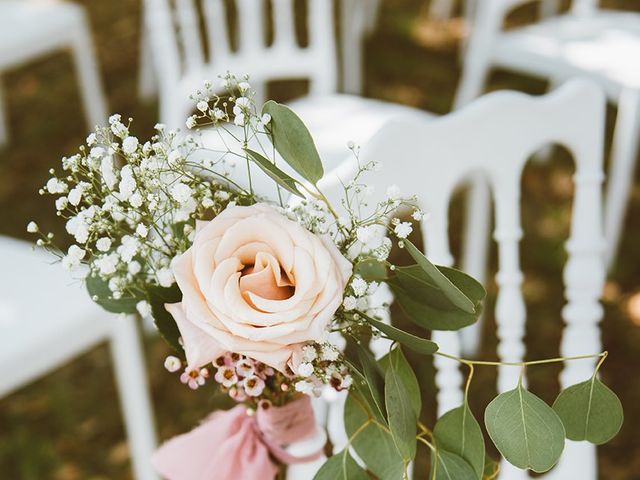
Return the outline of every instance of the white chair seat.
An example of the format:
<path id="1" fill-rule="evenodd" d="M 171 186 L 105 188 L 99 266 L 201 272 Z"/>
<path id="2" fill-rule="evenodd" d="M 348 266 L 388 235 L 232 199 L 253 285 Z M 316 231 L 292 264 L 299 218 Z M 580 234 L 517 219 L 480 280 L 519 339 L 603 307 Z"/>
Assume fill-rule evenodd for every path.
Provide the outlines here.
<path id="1" fill-rule="evenodd" d="M 606 87 L 609 96 L 618 96 L 621 87 L 640 88 L 640 69 L 638 63 L 640 56 L 640 14 L 631 12 L 599 10 L 592 14 L 583 16 L 575 15 L 562 15 L 534 24 L 502 33 L 496 42 L 495 63 L 523 70 L 528 73 L 541 74 L 561 79 L 580 74 L 587 74 Z"/>
<path id="2" fill-rule="evenodd" d="M 64 41 L 84 20 L 84 14 L 81 6 L 69 2 L 43 1 L 4 0 L 0 3 L 0 67 L 5 68 L 22 63 L 35 56 L 44 54 L 59 47 Z"/>
<path id="3" fill-rule="evenodd" d="M 75 281 L 59 266 L 51 266 L 51 256 L 41 251 L 34 251 L 32 245 L 26 242 L 7 238 L 0 238 L 0 257 L 2 261 L 2 275 L 0 282 L 0 397 L 76 356 L 78 352 L 86 350 L 110 335 L 113 319 L 109 319 L 107 314 L 90 300 L 81 282 Z"/>
<path id="4" fill-rule="evenodd" d="M 414 116 L 422 121 L 434 119 L 434 114 L 410 107 L 372 99 L 342 94 L 303 97 L 288 104 L 303 120 L 311 132 L 323 162 L 325 173 L 330 172 L 353 154 L 349 150 L 347 145 L 350 140 L 359 145 L 365 145 L 383 126 L 387 122 L 397 117 Z M 238 143 L 210 129 L 203 131 L 203 143 L 209 150 L 224 151 L 230 148 L 240 154 Z M 256 193 L 273 199 L 276 189 L 274 182 L 255 167 L 252 173 L 252 185 Z M 241 164 L 237 166 L 231 178 L 244 188 L 248 187 L 246 171 Z M 277 165 L 284 171 L 294 176 L 299 177 L 281 160 Z M 236 135 L 241 134 L 241 129 L 231 125 L 227 127 Z M 259 151 L 259 145 L 254 140 L 249 147 Z"/>

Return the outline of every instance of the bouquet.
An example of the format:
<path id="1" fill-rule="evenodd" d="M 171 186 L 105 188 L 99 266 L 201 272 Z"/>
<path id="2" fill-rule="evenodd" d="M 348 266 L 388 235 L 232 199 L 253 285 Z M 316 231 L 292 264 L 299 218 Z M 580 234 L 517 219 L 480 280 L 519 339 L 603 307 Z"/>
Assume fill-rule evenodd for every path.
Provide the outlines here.
<path id="1" fill-rule="evenodd" d="M 325 448 L 297 458 L 286 447 L 317 434 L 310 398 L 331 390 L 348 394 L 345 406 L 346 448 L 330 454 L 315 479 L 404 479 L 420 442 L 432 453 L 430 479 L 477 480 L 496 477 L 498 464 L 485 455 L 483 432 L 467 401 L 474 365 L 501 364 L 451 357 L 426 336 L 426 330 L 457 330 L 477 321 L 486 292 L 476 280 L 457 270 L 433 265 L 407 237 L 423 215 L 414 197 L 403 198 L 392 186 L 382 202 L 368 206 L 366 176 L 378 166 L 359 162 L 357 146 L 347 145 L 358 162 L 358 171 L 335 204 L 317 186 L 325 171 L 312 138 L 302 121 L 286 106 L 270 101 L 258 109 L 247 77 L 223 76 L 221 86 L 208 82 L 193 97 L 196 113 L 187 119 L 188 135 L 158 124 L 150 141 L 142 142 L 132 134 L 132 124 L 116 114 L 89 136 L 79 153 L 62 159 L 62 172 L 53 175 L 39 193 L 56 196 L 55 207 L 74 243 L 64 252 L 32 222 L 27 229 L 42 236 L 36 243 L 59 257 L 63 266 L 83 280 L 92 299 L 109 312 L 150 316 L 172 352 L 163 365 L 189 389 L 219 388 L 239 404 L 232 410 L 214 413 L 193 431 L 166 442 L 153 461 L 160 472 L 172 480 L 259 478 L 272 479 L 288 464 L 321 458 Z M 592 378 L 562 391 L 552 407 L 524 388 L 522 381 L 490 402 L 483 418 L 489 436 L 505 459 L 518 467 L 544 473 L 557 463 L 567 439 L 603 444 L 618 433 L 623 417 L 619 399 L 596 376 L 607 352 L 577 358 L 600 358 Z M 432 429 L 420 421 L 421 404 L 419 382 L 404 354 L 406 348 L 425 356 L 442 355 L 470 367 L 464 403 L 441 417 Z M 389 290 L 410 319 L 425 329 L 425 336 L 416 336 L 392 325 L 388 317 Z M 394 244 L 406 250 L 415 263 L 404 267 L 388 261 Z M 218 136 L 223 148 L 204 148 L 204 127 Z M 268 178 L 273 192 L 266 197 L 254 187 Z M 375 358 L 368 343 L 384 345 L 384 356 Z M 515 364 L 519 367 L 568 360 L 551 359 Z M 401 207 L 407 211 L 405 222 L 393 216 Z"/>

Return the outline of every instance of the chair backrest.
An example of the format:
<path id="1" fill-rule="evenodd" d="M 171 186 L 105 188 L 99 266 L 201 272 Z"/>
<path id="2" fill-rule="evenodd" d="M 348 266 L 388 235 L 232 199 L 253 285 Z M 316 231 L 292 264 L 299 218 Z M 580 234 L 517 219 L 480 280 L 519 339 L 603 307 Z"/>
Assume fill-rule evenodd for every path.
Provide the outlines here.
<path id="1" fill-rule="evenodd" d="M 229 71 L 237 74 L 250 73 L 254 89 L 270 80 L 299 78 L 310 79 L 310 93 L 330 93 L 336 91 L 337 73 L 334 33 L 333 4 L 332 0 L 306 0 L 306 20 L 308 44 L 301 47 L 296 30 L 296 0 L 271 0 L 272 16 L 268 17 L 264 1 L 248 0 L 144 0 L 145 27 L 150 39 L 152 54 L 160 85 L 161 120 L 169 124 L 182 124 L 192 106 L 187 96 L 202 86 L 202 81 Z M 267 26 L 272 25 L 273 41 L 267 45 Z M 237 49 L 233 49 L 232 32 L 237 36 Z M 235 15 L 226 8 L 232 4 Z M 235 26 L 230 22 L 235 18 Z M 202 38 L 206 39 L 206 48 Z"/>
<path id="2" fill-rule="evenodd" d="M 453 263 L 448 236 L 448 208 L 453 191 L 463 182 L 482 173 L 493 191 L 495 218 L 494 237 L 498 245 L 499 260 L 497 282 L 499 289 L 495 313 L 499 338 L 498 357 L 504 361 L 522 361 L 525 353 L 524 337 L 526 312 L 521 286 L 523 277 L 520 267 L 519 242 L 522 236 L 519 211 L 521 176 L 528 158 L 540 147 L 551 142 L 562 144 L 572 152 L 575 162 L 575 190 L 570 237 L 566 245 L 569 254 L 564 273 L 566 303 L 561 316 L 566 321 L 560 354 L 569 356 L 600 352 L 599 322 L 603 313 L 599 300 L 605 279 L 601 222 L 601 194 L 605 99 L 598 87 L 584 80 L 573 80 L 553 93 L 540 97 L 532 97 L 519 93 L 502 91 L 487 95 L 460 110 L 430 122 L 413 118 L 399 119 L 385 126 L 361 152 L 360 162 L 380 161 L 383 170 L 367 177 L 367 183 L 374 186 L 376 193 L 383 195 L 388 185 L 397 184 L 404 194 L 417 194 L 419 203 L 431 216 L 422 231 L 427 254 L 435 263 L 449 265 Z M 436 357 L 438 396 L 439 415 L 462 403 L 461 375 L 456 362 Z M 586 379 L 592 374 L 593 362 L 585 361 L 565 364 L 560 383 L 565 387 Z M 581 450 L 580 454 L 589 456 L 565 478 L 595 478 L 595 455 Z M 459 355 L 459 336 L 453 332 L 433 332 L 443 352 Z M 501 367 L 498 374 L 498 390 L 502 392 L 514 388 L 518 380 L 519 368 Z M 346 163 L 327 176 L 325 187 L 331 192 L 332 176 L 348 182 L 355 170 L 353 163 Z M 521 478 L 518 473 L 500 478 Z"/>

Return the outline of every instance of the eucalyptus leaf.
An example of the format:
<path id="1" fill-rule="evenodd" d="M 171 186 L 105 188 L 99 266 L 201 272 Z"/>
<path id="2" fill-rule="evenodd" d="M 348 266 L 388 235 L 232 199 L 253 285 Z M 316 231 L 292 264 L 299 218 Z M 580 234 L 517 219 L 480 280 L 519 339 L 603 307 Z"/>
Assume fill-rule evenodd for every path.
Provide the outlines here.
<path id="1" fill-rule="evenodd" d="M 409 399 L 418 418 L 420 414 L 422 406 L 420 387 L 415 374 L 400 348 L 395 348 L 394 350 L 380 359 L 379 363 L 386 373 L 389 367 L 390 362 L 390 358 L 393 352 L 396 352 L 395 355 L 400 355 L 399 363 L 403 365 L 403 368 L 398 369 L 398 375 L 401 381 L 407 390 Z"/>
<path id="2" fill-rule="evenodd" d="M 400 307 L 404 314 L 414 323 L 429 330 L 458 330 L 477 321 L 478 315 L 467 313 L 459 309 L 440 309 L 427 304 L 413 292 L 404 289 L 396 280 L 387 282 L 393 292 L 395 301 Z"/>
<path id="3" fill-rule="evenodd" d="M 593 376 L 590 380 L 571 386 L 560 393 L 553 405 L 553 409 L 559 416 L 566 430 L 566 437 L 571 440 L 580 441 L 586 440 L 597 445 L 605 443 L 612 439 L 619 431 L 622 425 L 624 416 L 621 403 L 616 394 L 600 381 L 597 377 Z"/>
<path id="4" fill-rule="evenodd" d="M 417 247 L 408 240 L 403 240 L 406 249 L 411 256 L 422 269 L 432 282 L 436 286 L 443 292 L 447 299 L 451 301 L 455 306 L 468 313 L 476 314 L 476 307 L 472 301 L 438 269 L 435 265 L 431 263 Z"/>
<path id="5" fill-rule="evenodd" d="M 491 439 L 505 459 L 517 467 L 523 469 L 528 468 L 539 473 L 546 472 L 556 464 L 561 455 L 564 448 L 565 431 L 561 420 L 551 407 L 538 397 L 526 390 L 520 383 L 517 388 L 499 395 L 488 405 L 485 414 L 485 424 Z"/>
<path id="6" fill-rule="evenodd" d="M 389 426 L 394 443 L 405 462 L 409 462 L 415 458 L 417 442 L 416 435 L 417 431 L 417 414 L 410 398 L 410 393 L 401 378 L 401 369 L 411 369 L 399 348 L 395 348 L 389 355 L 389 365 L 385 374 L 385 402 Z"/>
<path id="7" fill-rule="evenodd" d="M 354 267 L 354 274 L 358 275 L 368 282 L 375 281 L 379 282 L 386 281 L 388 277 L 387 272 L 387 268 L 385 262 L 372 258 L 367 258 L 369 259 L 359 261 Z"/>
<path id="8" fill-rule="evenodd" d="M 384 384 L 384 373 L 380 366 L 370 352 L 361 344 L 357 344 L 358 356 L 367 385 L 374 405 L 382 417 L 386 420 L 385 409 Z"/>
<path id="9" fill-rule="evenodd" d="M 476 474 L 471 466 L 460 456 L 442 449 L 436 448 L 432 454 L 430 480 L 476 480 Z"/>
<path id="10" fill-rule="evenodd" d="M 425 354 L 434 354 L 438 349 L 438 345 L 434 342 L 430 340 L 422 338 L 404 331 L 368 316 L 364 314 L 360 313 L 366 321 L 388 336 L 390 338 L 410 348 L 418 353 Z"/>
<path id="11" fill-rule="evenodd" d="M 174 318 L 165 308 L 165 304 L 176 303 L 181 300 L 182 295 L 177 285 L 175 284 L 172 288 L 154 287 L 148 288 L 148 300 L 150 304 L 155 325 L 163 339 L 178 353 L 184 357 L 184 351 L 179 341 L 181 335 Z"/>
<path id="12" fill-rule="evenodd" d="M 328 458 L 315 475 L 313 480 L 370 480 L 365 471 L 358 465 L 348 452 L 348 448 Z"/>
<path id="13" fill-rule="evenodd" d="M 96 275 L 89 275 L 85 281 L 86 287 L 91 299 L 107 311 L 113 313 L 119 313 L 132 314 L 137 312 L 136 305 L 141 299 L 126 295 L 118 299 L 113 298 L 113 293 L 108 285 L 108 281 L 102 279 Z"/>
<path id="14" fill-rule="evenodd" d="M 272 136 L 275 148 L 289 165 L 304 178 L 315 185 L 322 177 L 324 172 L 321 160 L 311 135 L 307 128 L 300 118 L 288 107 L 273 101 L 267 101 L 263 107 L 262 112 L 271 116 L 268 128 Z"/>
<path id="15" fill-rule="evenodd" d="M 403 478 L 404 466 L 403 460 L 396 448 L 388 429 L 382 428 L 380 424 L 372 421 L 373 416 L 362 399 L 356 391 L 350 390 L 346 400 L 344 410 L 344 422 L 347 435 L 351 437 L 362 428 L 361 432 L 352 439 L 352 447 L 373 474 L 381 480 L 397 480 Z"/>
<path id="16" fill-rule="evenodd" d="M 245 151 L 253 162 L 265 173 L 279 185 L 291 193 L 298 196 L 298 197 L 305 198 L 303 194 L 298 189 L 296 180 L 291 177 L 280 169 L 273 163 L 259 153 L 246 148 Z"/>
<path id="17" fill-rule="evenodd" d="M 474 470 L 476 480 L 481 480 L 483 474 L 485 459 L 485 448 L 483 435 L 480 426 L 473 415 L 467 403 L 449 411 L 442 416 L 437 422 L 433 431 L 436 447 L 443 450 L 453 453 L 463 458 Z"/>

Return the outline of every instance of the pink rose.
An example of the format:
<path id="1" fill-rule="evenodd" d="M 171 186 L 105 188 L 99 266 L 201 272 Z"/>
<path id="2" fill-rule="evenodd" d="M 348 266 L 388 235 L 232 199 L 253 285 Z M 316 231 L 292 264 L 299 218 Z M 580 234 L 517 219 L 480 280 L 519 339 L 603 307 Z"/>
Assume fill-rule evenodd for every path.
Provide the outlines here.
<path id="1" fill-rule="evenodd" d="M 210 222 L 198 222 L 194 244 L 174 260 L 172 269 L 183 296 L 181 303 L 165 305 L 176 321 L 181 334 L 189 366 L 195 368 L 205 365 L 226 351 L 240 353 L 283 371 L 293 353 L 303 342 L 323 340 L 327 334 L 327 326 L 341 303 L 344 289 L 352 272 L 352 264 L 344 258 L 330 239 L 316 236 L 266 204 L 257 204 L 249 207 L 231 206 Z"/>

